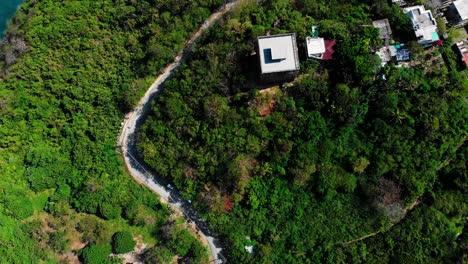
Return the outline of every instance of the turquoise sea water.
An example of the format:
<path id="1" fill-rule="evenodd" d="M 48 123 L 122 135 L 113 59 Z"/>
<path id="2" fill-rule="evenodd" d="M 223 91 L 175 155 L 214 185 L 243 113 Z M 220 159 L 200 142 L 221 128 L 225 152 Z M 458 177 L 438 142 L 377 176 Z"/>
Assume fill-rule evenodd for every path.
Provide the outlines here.
<path id="1" fill-rule="evenodd" d="M 0 0 L 0 39 L 4 37 L 3 36 L 7 27 L 8 22 L 15 13 L 20 5 L 23 1 L 24 0 Z"/>

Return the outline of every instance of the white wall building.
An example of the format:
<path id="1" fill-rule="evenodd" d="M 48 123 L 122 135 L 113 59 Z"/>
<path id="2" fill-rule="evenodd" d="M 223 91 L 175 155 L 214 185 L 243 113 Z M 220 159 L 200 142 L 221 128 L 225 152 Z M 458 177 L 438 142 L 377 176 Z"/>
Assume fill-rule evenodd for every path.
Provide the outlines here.
<path id="1" fill-rule="evenodd" d="M 453 2 L 453 5 L 456 12 L 457 20 L 458 24 L 455 26 L 462 26 L 466 24 L 468 24 L 468 0 L 457 0 Z"/>
<path id="2" fill-rule="evenodd" d="M 290 79 L 295 77 L 299 69 L 299 61 L 295 33 L 285 34 L 259 37 L 258 40 L 258 47 L 260 63 L 261 75 L 263 80 L 270 80 L 272 81 Z"/>
<path id="3" fill-rule="evenodd" d="M 311 58 L 322 59 L 323 55 L 326 51 L 325 46 L 325 40 L 322 38 L 314 38 L 308 37 L 306 38 L 306 42 L 308 57 Z"/>
<path id="4" fill-rule="evenodd" d="M 307 55 L 309 59 L 329 60 L 333 58 L 334 50 L 334 46 L 336 45 L 336 41 L 334 40 L 325 40 L 324 38 L 314 37 L 307 37 L 306 39 Z"/>
<path id="5" fill-rule="evenodd" d="M 430 10 L 425 10 L 424 6 L 420 5 L 418 6 L 408 7 L 403 9 L 404 13 L 408 14 L 411 20 L 416 37 L 419 43 L 423 45 L 428 45 L 438 40 L 439 40 L 439 36 L 437 32 L 437 23 Z"/>

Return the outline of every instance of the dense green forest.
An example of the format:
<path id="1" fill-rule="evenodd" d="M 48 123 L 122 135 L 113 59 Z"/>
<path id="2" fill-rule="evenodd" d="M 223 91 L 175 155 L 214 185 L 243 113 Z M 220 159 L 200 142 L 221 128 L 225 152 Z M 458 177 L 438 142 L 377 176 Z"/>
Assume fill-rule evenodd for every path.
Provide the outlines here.
<path id="1" fill-rule="evenodd" d="M 466 153 L 467 115 L 466 94 L 468 87 L 467 71 L 457 66 L 457 56 L 451 48 L 453 41 L 452 34 L 432 55 L 424 56 L 426 51 L 416 45 L 409 19 L 397 5 L 391 5 L 384 0 L 279 0 L 275 1 L 246 1 L 211 30 L 198 45 L 190 59 L 166 85 L 165 89 L 158 98 L 139 136 L 139 150 L 146 163 L 157 173 L 171 180 L 208 220 L 220 235 L 231 263 L 460 263 L 467 260 L 466 252 L 468 245 L 464 231 L 468 210 L 466 193 L 467 187 Z M 255 45 L 256 38 L 262 35 L 297 32 L 300 57 L 305 58 L 304 43 L 312 25 L 318 25 L 322 36 L 337 40 L 335 59 L 328 62 L 302 61 L 300 77 L 285 86 L 271 88 L 272 93 L 261 92 L 266 86 L 258 82 L 258 62 Z M 382 43 L 371 21 L 388 17 L 396 38 L 409 42 L 415 67 L 397 67 L 393 62 L 381 69 L 379 59 L 372 52 Z M 273 112 L 265 117 L 258 114 L 263 107 L 274 103 Z M 438 63 L 424 63 L 429 57 L 441 55 Z M 253 254 L 246 252 L 244 246 L 254 246 Z"/>
<path id="2" fill-rule="evenodd" d="M 109 1 L 101 0 L 65 1 L 42 0 L 25 2 L 9 26 L 6 45 L 1 45 L 0 62 L 0 263 L 52 263 L 73 261 L 78 255 L 83 263 L 122 263 L 118 258 L 111 260 L 106 257 L 112 252 L 121 253 L 130 249 L 134 244 L 129 237 L 148 246 L 142 257 L 150 262 L 167 263 L 176 255 L 185 262 L 207 263 L 207 251 L 184 226 L 181 222 L 171 216 L 171 210 L 159 202 L 158 197 L 136 183 L 126 173 L 116 146 L 117 136 L 124 115 L 147 88 L 160 71 L 183 46 L 184 42 L 209 14 L 222 3 L 217 0 L 190 1 L 154 0 L 132 1 L 121 0 Z"/>
<path id="3" fill-rule="evenodd" d="M 190 59 L 166 86 L 139 136 L 141 156 L 155 171 L 173 182 L 220 234 L 231 263 L 452 263 L 467 261 L 468 244 L 464 228 L 467 219 L 466 120 L 467 71 L 458 68 L 450 37 L 437 51 L 443 58 L 442 63 L 428 66 L 422 48 L 411 44 L 417 66 L 410 68 L 389 65 L 381 69 L 373 51 L 381 42 L 375 29 L 370 26 L 373 19 L 388 18 L 396 35 L 407 41 L 412 34 L 408 19 L 397 6 L 382 0 L 278 0 L 274 1 L 246 1 L 207 34 Z M 10 25 L 6 43 L 0 51 L 0 263 L 65 263 L 79 257 L 83 263 L 122 263 L 119 258 L 109 259 L 109 253 L 126 253 L 136 242 L 148 244 L 141 256 L 148 263 L 168 263 L 176 256 L 184 263 L 207 263 L 206 250 L 160 200 L 126 174 L 116 146 L 120 122 L 164 66 L 170 61 L 190 35 L 211 12 L 221 4 L 222 0 L 113 0 L 52 1 L 26 1 Z M 255 42 L 257 35 L 297 32 L 301 58 L 305 56 L 303 42 L 312 25 L 320 25 L 320 35 L 337 40 L 335 60 L 328 62 L 302 61 L 300 79 L 270 94 L 259 92 L 264 86 L 258 82 Z M 259 110 L 273 101 L 274 111 L 265 117 L 259 116 Z M 254 254 L 246 253 L 244 246 L 253 246 Z M 375 77 L 383 73 L 387 80 Z"/>

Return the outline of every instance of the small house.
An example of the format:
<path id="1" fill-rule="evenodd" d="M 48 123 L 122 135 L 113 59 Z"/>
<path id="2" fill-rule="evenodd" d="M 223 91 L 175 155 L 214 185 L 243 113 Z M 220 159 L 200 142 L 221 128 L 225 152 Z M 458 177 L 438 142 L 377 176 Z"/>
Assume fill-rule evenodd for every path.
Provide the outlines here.
<path id="1" fill-rule="evenodd" d="M 336 40 L 326 40 L 323 38 L 307 37 L 306 40 L 307 54 L 309 59 L 329 60 L 333 58 L 334 48 L 336 44 Z"/>
<path id="2" fill-rule="evenodd" d="M 266 81 L 285 81 L 294 79 L 299 71 L 299 60 L 295 33 L 288 34 L 284 34 L 258 37 L 258 47 L 260 64 L 261 80 Z"/>
<path id="3" fill-rule="evenodd" d="M 407 61 L 410 59 L 410 51 L 406 47 L 404 44 L 396 44 L 398 45 L 393 45 L 389 47 L 390 55 L 391 57 L 395 57 L 395 59 L 397 63 Z"/>
<path id="4" fill-rule="evenodd" d="M 389 21 L 388 19 L 382 19 L 380 20 L 373 21 L 373 26 L 379 30 L 379 38 L 383 39 L 384 45 L 384 46 L 379 49 L 376 53 L 380 58 L 382 62 L 382 66 L 387 65 L 385 64 L 392 60 L 392 57 L 390 53 L 389 46 L 392 34 L 392 32 Z"/>
<path id="5" fill-rule="evenodd" d="M 312 26 L 311 34 L 312 35 L 306 38 L 306 43 L 307 53 L 308 59 L 328 60 L 333 58 L 334 49 L 333 48 L 336 44 L 336 40 L 326 40 L 323 38 L 319 37 L 319 28 L 316 26 Z"/>
<path id="6" fill-rule="evenodd" d="M 407 3 L 403 0 L 392 0 L 392 3 L 396 4 L 402 7 L 407 5 Z"/>

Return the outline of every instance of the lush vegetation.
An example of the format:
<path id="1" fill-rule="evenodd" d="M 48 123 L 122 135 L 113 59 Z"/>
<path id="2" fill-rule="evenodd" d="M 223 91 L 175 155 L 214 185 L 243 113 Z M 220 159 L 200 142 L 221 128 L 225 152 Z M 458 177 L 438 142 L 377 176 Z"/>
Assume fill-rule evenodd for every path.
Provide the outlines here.
<path id="1" fill-rule="evenodd" d="M 136 244 L 131 233 L 127 231 L 128 232 L 124 231 L 122 232 L 118 232 L 113 236 L 112 245 L 113 252 L 117 254 L 121 254 L 129 252 L 133 250 Z"/>
<path id="2" fill-rule="evenodd" d="M 459 71 L 450 40 L 431 54 L 411 43 L 415 67 L 398 68 L 391 64 L 382 69 L 372 51 L 381 44 L 376 30 L 370 26 L 372 20 L 388 16 L 398 41 L 409 41 L 411 26 L 400 8 L 385 1 L 347 0 L 278 0 L 274 1 L 248 1 L 207 34 L 189 61 L 165 87 L 140 135 L 140 150 L 145 160 L 155 171 L 171 180 L 210 222 L 219 233 L 232 263 L 384 262 L 419 263 L 461 261 L 468 247 L 464 228 L 467 218 L 466 120 L 467 71 Z M 165 64 L 170 61 L 196 27 L 220 4 L 221 0 L 63 1 L 26 1 L 9 28 L 8 43 L 0 48 L 0 263 L 66 262 L 67 253 L 75 252 L 84 263 L 117 263 L 122 261 L 109 258 L 112 242 L 129 250 L 130 236 L 118 239 L 114 232 L 133 234 L 132 240 L 146 242 L 150 247 L 140 255 L 147 262 L 168 263 L 177 255 L 182 262 L 207 263 L 207 251 L 179 220 L 169 220 L 170 210 L 153 195 L 126 175 L 115 144 L 120 122 Z M 296 31 L 301 46 L 312 25 L 319 25 L 322 37 L 337 39 L 336 59 L 326 63 L 304 61 L 301 65 L 301 77 L 288 87 L 260 93 L 255 45 L 256 36 Z M 261 117 L 258 112 L 266 106 L 274 105 L 271 115 Z M 254 254 L 246 253 L 244 246 L 253 246 Z"/>
<path id="3" fill-rule="evenodd" d="M 160 243 L 157 247 L 153 247 L 144 253 L 143 258 L 146 260 L 150 260 L 157 263 L 170 263 L 172 260 L 174 255 L 185 256 L 178 260 L 185 264 L 187 262 L 192 263 L 208 263 L 209 261 L 207 255 L 207 248 L 202 246 L 183 226 L 183 219 L 167 223 L 161 230 L 160 236 L 165 239 L 165 243 Z"/>
<path id="4" fill-rule="evenodd" d="M 92 245 L 85 248 L 80 252 L 80 256 L 83 263 L 88 264 L 99 264 L 108 262 L 108 257 L 111 252 L 111 248 L 110 245 Z"/>
<path id="5" fill-rule="evenodd" d="M 434 50 L 425 50 L 414 45 L 414 39 L 404 39 L 412 35 L 410 22 L 398 6 L 382 1 L 346 0 L 279 0 L 275 1 L 247 1 L 207 34 L 194 53 L 157 99 L 151 113 L 140 134 L 139 149 L 145 161 L 156 172 L 172 181 L 209 220 L 222 237 L 232 263 L 383 263 L 419 263 L 460 261 L 467 246 L 463 229 L 466 223 L 467 210 L 465 193 L 467 181 L 465 160 L 467 121 L 466 94 L 468 86 L 467 70 L 459 72 L 450 39 Z M 322 37 L 337 39 L 335 59 L 329 62 L 302 61 L 300 78 L 281 89 L 275 88 L 260 92 L 265 86 L 258 83 L 255 37 L 267 34 L 297 32 L 300 56 L 304 57 L 304 42 L 312 25 L 319 25 Z M 382 44 L 377 31 L 371 25 L 372 20 L 388 17 L 398 41 L 412 41 L 413 67 L 397 67 L 392 63 L 382 68 L 373 51 Z M 274 105 L 272 114 L 262 117 L 259 113 L 265 106 Z M 254 254 L 247 253 L 244 246 L 254 246 Z"/>
<path id="6" fill-rule="evenodd" d="M 79 254 L 84 262 L 99 263 L 109 254 L 112 235 L 117 231 L 129 231 L 138 239 L 157 248 L 161 243 L 170 243 L 158 234 L 167 221 L 171 211 L 159 202 L 155 195 L 137 184 L 125 174 L 116 143 L 119 126 L 126 112 L 141 95 L 162 67 L 183 47 L 183 43 L 211 12 L 220 5 L 220 1 L 173 1 L 159 0 L 123 1 L 86 0 L 82 1 L 26 1 L 9 27 L 6 45 L 1 46 L 0 65 L 0 263 L 33 263 L 65 261 L 66 253 L 87 247 Z M 196 260 L 205 257 L 206 252 L 197 248 L 201 254 L 194 257 L 188 253 L 178 256 Z M 185 246 L 182 242 L 172 248 L 203 247 L 194 240 Z M 185 252 L 167 250 L 170 257 Z"/>

